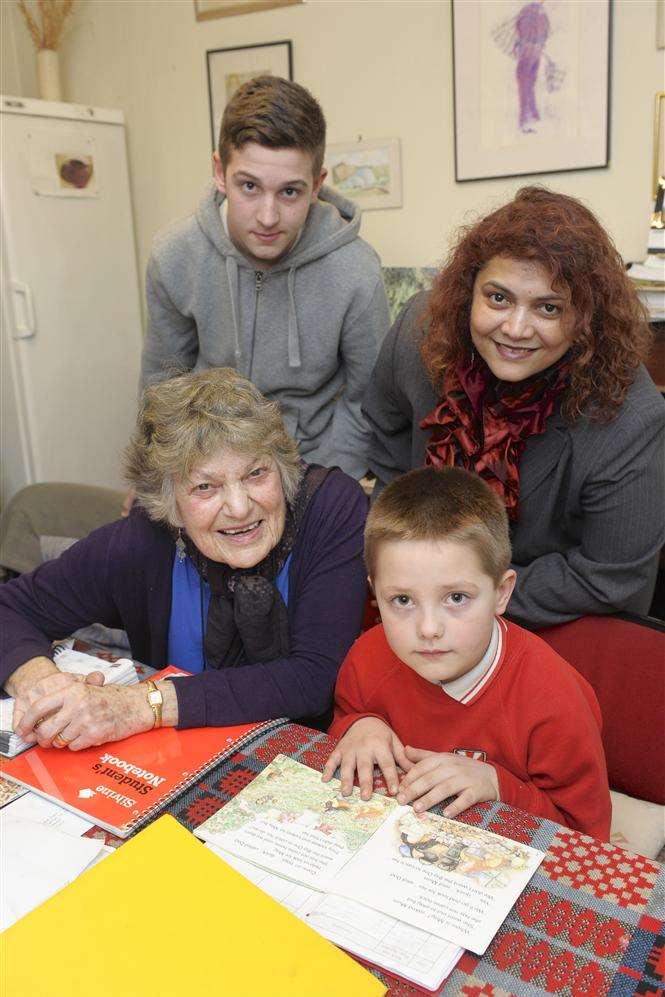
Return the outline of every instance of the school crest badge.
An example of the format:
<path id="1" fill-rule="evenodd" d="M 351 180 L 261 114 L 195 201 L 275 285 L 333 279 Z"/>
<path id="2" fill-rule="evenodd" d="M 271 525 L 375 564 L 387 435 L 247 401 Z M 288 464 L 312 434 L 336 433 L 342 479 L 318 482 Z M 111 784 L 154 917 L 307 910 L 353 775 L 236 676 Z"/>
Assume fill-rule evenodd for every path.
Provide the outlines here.
<path id="1" fill-rule="evenodd" d="M 487 759 L 487 755 L 485 751 L 481 749 L 463 748 L 455 748 L 453 754 L 467 757 L 485 762 Z"/>

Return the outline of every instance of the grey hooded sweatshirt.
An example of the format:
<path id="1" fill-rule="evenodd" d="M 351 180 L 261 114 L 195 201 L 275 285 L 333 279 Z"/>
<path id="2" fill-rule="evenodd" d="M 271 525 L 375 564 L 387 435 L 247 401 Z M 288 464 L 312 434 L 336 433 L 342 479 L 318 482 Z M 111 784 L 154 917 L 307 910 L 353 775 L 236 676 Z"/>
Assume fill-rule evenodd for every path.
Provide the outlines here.
<path id="1" fill-rule="evenodd" d="M 224 230 L 219 211 L 224 197 L 212 183 L 202 198 L 196 214 L 166 228 L 156 236 L 147 270 L 146 287 L 149 322 L 142 360 L 141 387 L 186 371 L 221 366 L 233 367 L 253 381 L 266 396 L 280 402 L 287 430 L 298 440 L 302 456 L 311 462 L 338 466 L 354 477 L 361 477 L 367 469 L 368 432 L 360 408 L 380 344 L 389 327 L 389 312 L 377 253 L 359 237 L 360 210 L 325 186 L 311 207 L 297 243 L 285 258 L 264 271 L 257 270 L 236 248 Z"/>

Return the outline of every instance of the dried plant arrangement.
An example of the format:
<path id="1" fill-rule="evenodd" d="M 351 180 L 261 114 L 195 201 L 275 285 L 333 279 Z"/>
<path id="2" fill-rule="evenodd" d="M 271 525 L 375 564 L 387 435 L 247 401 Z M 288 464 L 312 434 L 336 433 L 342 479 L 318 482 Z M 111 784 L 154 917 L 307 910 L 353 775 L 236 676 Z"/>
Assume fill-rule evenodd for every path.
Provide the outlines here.
<path id="1" fill-rule="evenodd" d="M 18 0 L 18 5 L 25 19 L 27 26 L 37 50 L 57 50 L 60 42 L 65 22 L 73 7 L 75 0 L 37 0 L 37 9 L 36 16 L 32 13 L 25 0 Z"/>

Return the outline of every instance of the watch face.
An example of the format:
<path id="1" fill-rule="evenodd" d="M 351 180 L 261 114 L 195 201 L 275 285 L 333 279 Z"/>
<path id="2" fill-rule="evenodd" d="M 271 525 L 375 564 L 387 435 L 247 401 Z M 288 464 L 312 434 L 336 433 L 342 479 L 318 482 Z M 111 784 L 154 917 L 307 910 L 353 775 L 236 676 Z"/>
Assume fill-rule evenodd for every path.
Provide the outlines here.
<path id="1" fill-rule="evenodd" d="M 159 691 L 155 690 L 148 693 L 148 702 L 152 705 L 160 705 L 162 702 L 162 696 Z"/>

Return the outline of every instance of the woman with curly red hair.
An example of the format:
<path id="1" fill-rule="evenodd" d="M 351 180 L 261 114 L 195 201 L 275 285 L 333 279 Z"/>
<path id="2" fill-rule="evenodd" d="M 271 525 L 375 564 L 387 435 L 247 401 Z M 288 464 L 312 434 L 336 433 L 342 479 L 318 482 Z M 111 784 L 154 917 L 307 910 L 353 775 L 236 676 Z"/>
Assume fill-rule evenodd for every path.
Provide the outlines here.
<path id="1" fill-rule="evenodd" d="M 659 551 L 665 539 L 665 403 L 642 365 L 651 343 L 646 317 L 612 241 L 593 214 L 576 199 L 538 187 L 525 187 L 508 203 L 462 231 L 431 291 L 418 294 L 408 302 L 383 344 L 362 408 L 372 430 L 370 465 L 380 489 L 399 474 L 423 464 L 464 467 L 479 474 L 504 500 L 509 516 L 517 583 L 508 612 L 529 627 L 543 627 L 587 614 L 648 610 L 655 580 Z"/>

